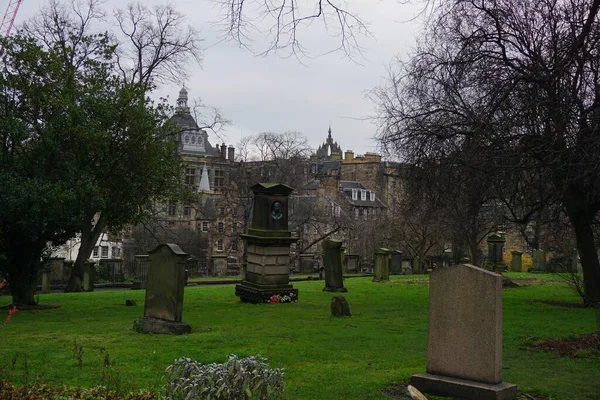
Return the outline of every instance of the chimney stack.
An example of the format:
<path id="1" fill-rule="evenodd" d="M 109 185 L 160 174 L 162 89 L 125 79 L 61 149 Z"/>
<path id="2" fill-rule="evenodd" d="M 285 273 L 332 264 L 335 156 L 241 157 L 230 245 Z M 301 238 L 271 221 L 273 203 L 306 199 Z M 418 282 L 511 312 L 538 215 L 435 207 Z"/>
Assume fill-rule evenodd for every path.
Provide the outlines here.
<path id="1" fill-rule="evenodd" d="M 226 160 L 226 155 L 227 147 L 224 142 L 220 148 L 221 154 L 221 158 L 222 160 Z"/>
<path id="2" fill-rule="evenodd" d="M 234 148 L 231 144 L 228 148 L 228 160 L 232 162 L 234 161 Z"/>

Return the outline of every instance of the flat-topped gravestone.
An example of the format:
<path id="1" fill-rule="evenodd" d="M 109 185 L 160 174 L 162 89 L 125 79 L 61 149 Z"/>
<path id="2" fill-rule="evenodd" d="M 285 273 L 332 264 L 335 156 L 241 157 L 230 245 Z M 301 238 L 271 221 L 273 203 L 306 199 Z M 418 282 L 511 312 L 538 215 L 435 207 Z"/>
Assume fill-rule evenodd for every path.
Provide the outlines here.
<path id="1" fill-rule="evenodd" d="M 288 198 L 293 188 L 280 184 L 272 183 L 260 183 L 250 187 L 254 193 L 254 201 L 251 227 L 246 235 L 240 235 L 245 242 L 246 256 L 246 266 L 242 282 L 235 287 L 235 293 L 243 302 L 262 303 L 271 303 L 273 297 L 297 300 L 298 290 L 289 284 L 290 266 L 290 245 L 299 239 L 292 237 L 288 227 Z"/>
<path id="2" fill-rule="evenodd" d="M 380 248 L 375 250 L 374 255 L 374 275 L 373 282 L 389 281 L 389 262 L 390 250 L 384 248 Z"/>
<path id="3" fill-rule="evenodd" d="M 347 288 L 344 288 L 342 266 L 342 241 L 329 239 L 325 239 L 322 244 L 323 250 L 323 264 L 325 275 L 325 287 L 322 291 L 339 292 L 347 292 Z"/>
<path id="4" fill-rule="evenodd" d="M 175 244 L 161 244 L 149 253 L 144 312 L 144 316 L 133 325 L 143 332 L 174 334 L 191 333 L 191 327 L 182 321 L 184 287 L 185 287 L 185 263 L 188 255 Z"/>
<path id="5" fill-rule="evenodd" d="M 345 271 L 349 273 L 355 273 L 359 272 L 359 255 L 357 254 L 347 254 L 346 253 L 344 262 L 345 266 Z"/>
<path id="6" fill-rule="evenodd" d="M 434 270 L 430 276 L 429 323 L 427 361 L 427 373 L 411 376 L 411 384 L 422 391 L 436 395 L 451 396 L 468 399 L 512 399 L 517 394 L 517 386 L 502 382 L 502 276 L 493 272 L 467 264 L 462 264 Z"/>
<path id="7" fill-rule="evenodd" d="M 512 251 L 511 254 L 512 254 L 511 265 L 511 272 L 522 272 L 522 252 L 518 251 Z"/>
<path id="8" fill-rule="evenodd" d="M 391 250 L 390 272 L 390 274 L 401 274 L 402 272 L 402 251 L 396 250 L 392 251 Z"/>
<path id="9" fill-rule="evenodd" d="M 531 252 L 533 253 L 532 254 L 533 264 L 530 272 L 547 272 L 546 261 L 546 252 L 540 249 L 536 249 Z"/>

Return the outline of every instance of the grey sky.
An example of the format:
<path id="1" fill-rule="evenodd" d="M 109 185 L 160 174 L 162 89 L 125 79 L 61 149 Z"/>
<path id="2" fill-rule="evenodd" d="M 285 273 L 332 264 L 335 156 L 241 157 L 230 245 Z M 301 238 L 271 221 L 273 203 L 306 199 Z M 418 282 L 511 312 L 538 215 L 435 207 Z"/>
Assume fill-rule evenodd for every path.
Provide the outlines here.
<path id="1" fill-rule="evenodd" d="M 220 42 L 221 33 L 215 23 L 218 19 L 218 8 L 209 0 L 170 0 L 177 10 L 186 14 L 188 23 L 198 29 L 205 40 L 204 62 L 202 68 L 194 67 L 186 84 L 191 99 L 200 97 L 206 105 L 218 107 L 231 122 L 218 140 L 211 134 L 209 139 L 214 144 L 223 140 L 229 144 L 236 144 L 242 136 L 268 131 L 279 132 L 294 130 L 303 133 L 308 139 L 311 147 L 316 148 L 326 137 L 330 122 L 333 137 L 344 150 L 350 149 L 359 154 L 369 151 L 376 151 L 376 144 L 372 139 L 376 129 L 374 125 L 361 119 L 373 114 L 373 105 L 365 96 L 366 92 L 382 83 L 386 75 L 386 68 L 396 55 L 405 56 L 415 40 L 419 24 L 403 22 L 414 16 L 415 9 L 397 4 L 395 0 L 348 0 L 348 9 L 360 15 L 369 25 L 373 38 L 362 37 L 360 44 L 364 47 L 366 59 L 358 59 L 362 65 L 350 62 L 339 52 L 316 57 L 336 47 L 337 39 L 327 37 L 321 24 L 316 22 L 308 29 L 301 32 L 300 41 L 314 57 L 302 57 L 303 65 L 294 58 L 283 59 L 275 54 L 260 58 L 230 42 Z M 38 11 L 42 1 L 24 1 L 17 17 L 17 24 L 24 21 Z M 159 87 L 158 94 L 169 97 L 170 102 L 174 104 L 180 87 Z M 259 52 L 268 46 L 267 38 L 257 34 L 254 38 L 253 50 Z M 126 6 L 126 1 L 107 0 L 104 8 L 108 10 Z M 166 3 L 159 0 L 143 1 L 147 5 Z M 4 10 L 9 0 L 0 0 L 0 8 Z"/>

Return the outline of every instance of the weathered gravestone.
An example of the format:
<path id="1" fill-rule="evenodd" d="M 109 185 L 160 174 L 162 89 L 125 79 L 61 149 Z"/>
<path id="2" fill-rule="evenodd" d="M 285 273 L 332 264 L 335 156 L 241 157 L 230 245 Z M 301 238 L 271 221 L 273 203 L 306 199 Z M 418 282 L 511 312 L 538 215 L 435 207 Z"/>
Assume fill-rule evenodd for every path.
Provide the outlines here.
<path id="1" fill-rule="evenodd" d="M 346 272 L 351 273 L 357 273 L 359 270 L 359 255 L 357 254 L 346 254 L 344 258 L 345 270 Z"/>
<path id="2" fill-rule="evenodd" d="M 336 317 L 351 316 L 349 306 L 347 301 L 344 296 L 339 295 L 335 296 L 331 299 L 331 310 L 332 316 Z"/>
<path id="3" fill-rule="evenodd" d="M 390 274 L 401 274 L 402 272 L 402 251 L 396 250 L 392 251 L 391 250 L 390 272 Z"/>
<path id="4" fill-rule="evenodd" d="M 494 234 L 487 237 L 488 251 L 488 259 L 485 265 L 486 269 L 493 271 L 500 272 L 507 270 L 507 266 L 503 259 L 503 251 L 505 243 L 505 239 L 502 235 Z"/>
<path id="5" fill-rule="evenodd" d="M 373 282 L 389 281 L 389 259 L 390 251 L 384 248 L 380 248 L 375 250 L 374 255 L 374 264 L 375 262 L 374 270 L 374 274 Z"/>
<path id="6" fill-rule="evenodd" d="M 235 293 L 242 301 L 256 303 L 270 302 L 273 296 L 289 298 L 296 300 L 299 292 L 289 284 L 289 273 L 290 245 L 298 240 L 292 237 L 288 227 L 288 201 L 292 188 L 281 184 L 271 183 L 260 183 L 250 187 L 254 193 L 254 201 L 251 227 L 246 235 L 241 235 L 246 245 L 246 267 L 242 282 L 235 287 Z"/>
<path id="7" fill-rule="evenodd" d="M 134 290 L 145 289 L 146 287 L 147 272 L 148 266 L 148 255 L 135 255 L 133 263 L 134 268 L 134 272 L 133 283 L 131 289 Z"/>
<path id="8" fill-rule="evenodd" d="M 46 293 L 50 293 L 51 289 L 50 280 L 51 271 L 50 269 L 46 267 L 41 272 L 42 276 L 41 293 L 46 294 Z"/>
<path id="9" fill-rule="evenodd" d="M 213 266 L 212 271 L 214 276 L 226 276 L 227 274 L 227 255 L 217 254 L 219 255 L 211 255 L 212 268 Z"/>
<path id="10" fill-rule="evenodd" d="M 517 393 L 517 386 L 502 382 L 502 279 L 501 275 L 467 264 L 462 264 L 435 270 L 430 277 L 428 349 L 427 354 L 427 373 L 411 376 L 410 383 L 421 391 L 436 395 L 449 396 L 467 399 L 512 399 Z"/>
<path id="11" fill-rule="evenodd" d="M 518 251 L 512 251 L 511 253 L 512 257 L 511 262 L 511 272 L 522 272 L 522 252 Z"/>
<path id="12" fill-rule="evenodd" d="M 149 264 L 146 285 L 146 290 L 144 310 L 144 317 L 134 323 L 134 329 L 144 332 L 171 334 L 191 333 L 191 328 L 189 324 L 182 322 L 183 300 L 185 281 L 185 262 L 188 256 L 176 244 L 161 244 L 149 253 Z"/>
<path id="13" fill-rule="evenodd" d="M 532 268 L 530 272 L 545 272 L 547 271 L 546 264 L 546 254 L 545 250 L 537 249 L 532 251 L 532 255 L 533 263 Z"/>
<path id="14" fill-rule="evenodd" d="M 314 255 L 312 254 L 301 254 L 300 257 L 300 273 L 305 274 L 311 274 L 313 273 L 314 261 Z"/>
<path id="15" fill-rule="evenodd" d="M 325 287 L 322 291 L 339 292 L 347 292 L 347 288 L 344 288 L 342 266 L 342 242 L 338 240 L 326 239 L 322 242 L 323 252 L 323 264 L 325 275 Z"/>

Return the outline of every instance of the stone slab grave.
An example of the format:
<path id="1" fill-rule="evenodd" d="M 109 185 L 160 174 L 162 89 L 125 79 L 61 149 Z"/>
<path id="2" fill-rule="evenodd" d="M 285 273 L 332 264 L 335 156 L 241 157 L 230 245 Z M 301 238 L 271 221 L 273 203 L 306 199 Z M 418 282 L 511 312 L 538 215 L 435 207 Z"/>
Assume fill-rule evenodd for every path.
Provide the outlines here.
<path id="1" fill-rule="evenodd" d="M 379 248 L 374 251 L 374 277 L 372 281 L 374 282 L 389 281 L 389 268 L 390 250 L 383 248 Z"/>
<path id="2" fill-rule="evenodd" d="M 246 234 L 240 235 L 245 242 L 246 256 L 246 265 L 242 282 L 235 286 L 235 293 L 243 302 L 260 303 L 268 303 L 274 298 L 298 300 L 298 290 L 289 284 L 290 268 L 290 245 L 299 239 L 292 237 L 288 227 L 288 208 L 289 194 L 293 191 L 290 187 L 275 183 L 259 183 L 251 187 L 254 194 L 254 200 L 251 227 Z"/>
<path id="3" fill-rule="evenodd" d="M 146 333 L 178 334 L 191 333 L 191 328 L 189 324 L 182 322 L 183 301 L 185 282 L 185 266 L 188 255 L 175 244 L 162 244 L 149 252 L 144 311 L 144 317 L 134 322 L 134 329 Z"/>
<path id="4" fill-rule="evenodd" d="M 427 362 L 426 373 L 411 376 L 410 383 L 421 391 L 435 395 L 458 397 L 462 399 L 483 400 L 501 400 L 514 398 L 517 393 L 516 385 L 502 382 L 502 276 L 493 272 L 467 264 L 462 264 L 435 270 L 430 276 L 429 319 Z"/>
<path id="5" fill-rule="evenodd" d="M 342 241 L 330 239 L 325 239 L 322 244 L 323 250 L 323 264 L 325 276 L 325 287 L 322 291 L 339 292 L 347 292 L 347 290 L 344 286 L 343 280 L 342 261 L 343 256 L 342 245 Z"/>

